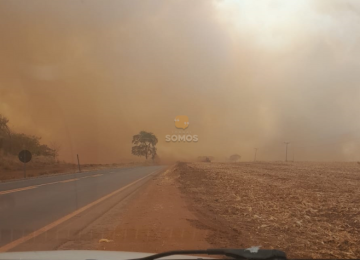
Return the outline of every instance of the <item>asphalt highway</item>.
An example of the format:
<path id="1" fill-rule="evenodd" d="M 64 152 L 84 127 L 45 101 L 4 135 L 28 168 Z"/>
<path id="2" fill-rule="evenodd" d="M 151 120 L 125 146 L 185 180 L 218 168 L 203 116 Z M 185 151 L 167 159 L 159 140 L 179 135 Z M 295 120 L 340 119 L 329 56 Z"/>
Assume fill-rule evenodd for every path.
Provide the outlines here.
<path id="1" fill-rule="evenodd" d="M 150 174 L 161 170 L 163 166 L 149 166 L 142 167 L 115 169 L 107 169 L 81 173 L 52 176 L 0 183 L 0 247 L 35 231 L 79 209 L 94 202 L 107 195 Z"/>

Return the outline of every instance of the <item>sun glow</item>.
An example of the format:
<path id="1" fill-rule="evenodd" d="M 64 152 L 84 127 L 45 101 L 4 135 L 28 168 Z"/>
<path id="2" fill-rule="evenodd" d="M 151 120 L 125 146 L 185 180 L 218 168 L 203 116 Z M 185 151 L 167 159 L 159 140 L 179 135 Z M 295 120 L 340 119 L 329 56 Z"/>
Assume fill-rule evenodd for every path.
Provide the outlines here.
<path id="1" fill-rule="evenodd" d="M 299 33 L 299 29 L 306 27 L 308 23 L 313 22 L 314 17 L 308 7 L 308 0 L 298 1 L 262 1 L 240 0 L 221 0 L 214 3 L 219 14 L 219 19 L 232 31 L 238 34 L 239 32 L 247 34 L 255 35 L 257 39 L 257 44 L 271 48 L 282 47 L 286 46 L 291 41 L 294 36 Z"/>

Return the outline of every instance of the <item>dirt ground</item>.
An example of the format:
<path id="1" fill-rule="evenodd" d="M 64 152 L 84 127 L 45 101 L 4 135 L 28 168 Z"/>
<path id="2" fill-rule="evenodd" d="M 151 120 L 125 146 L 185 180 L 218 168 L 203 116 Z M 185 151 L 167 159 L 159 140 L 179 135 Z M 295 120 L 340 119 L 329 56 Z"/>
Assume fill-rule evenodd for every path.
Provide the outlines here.
<path id="1" fill-rule="evenodd" d="M 174 173 L 171 168 L 149 180 L 147 183 L 131 196 L 117 205 L 82 231 L 78 238 L 70 241 L 58 248 L 60 250 L 67 250 L 71 249 L 82 250 L 108 250 L 123 251 L 146 252 L 154 253 L 178 249 L 206 249 L 211 247 L 206 240 L 208 233 L 207 229 L 196 227 L 193 223 L 198 221 L 195 215 L 189 210 L 185 201 L 182 197 L 177 180 L 173 175 Z"/>
<path id="2" fill-rule="evenodd" d="M 360 258 L 360 210 L 359 206 L 360 198 L 360 166 L 355 163 L 179 163 L 175 170 L 179 175 L 178 181 L 181 185 L 181 192 L 186 195 L 188 204 L 198 218 L 200 225 L 213 231 L 206 239 L 214 247 L 239 247 L 262 246 L 262 248 L 275 248 L 284 250 L 290 258 Z"/>
<path id="3" fill-rule="evenodd" d="M 163 173 L 152 180 L 137 197 L 132 200 L 136 203 L 130 203 L 122 214 L 120 222 L 112 232 L 106 236 L 114 243 L 99 243 L 96 249 L 123 251 L 152 252 L 160 252 L 178 249 L 189 249 L 208 248 L 209 244 L 206 242 L 207 230 L 194 227 L 192 222 L 197 220 L 193 213 L 188 210 L 185 202 L 182 198 L 172 171 L 168 170 Z"/>

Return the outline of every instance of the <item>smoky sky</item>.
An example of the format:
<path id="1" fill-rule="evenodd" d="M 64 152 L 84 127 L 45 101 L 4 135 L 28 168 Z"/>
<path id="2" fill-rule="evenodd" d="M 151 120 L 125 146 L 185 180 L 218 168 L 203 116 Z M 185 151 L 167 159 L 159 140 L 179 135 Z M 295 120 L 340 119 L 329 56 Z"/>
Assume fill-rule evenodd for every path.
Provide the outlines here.
<path id="1" fill-rule="evenodd" d="M 103 163 L 119 162 L 133 158 L 130 152 L 132 136 L 142 130 L 153 132 L 159 138 L 158 151 L 160 158 L 191 159 L 204 154 L 224 158 L 236 153 L 242 155 L 243 160 L 253 160 L 254 147 L 259 148 L 258 155 L 259 160 L 283 160 L 285 155 L 284 141 L 291 142 L 288 155 L 298 160 L 357 160 L 360 155 L 360 122 L 358 118 L 360 110 L 360 4 L 356 1 L 299 1 L 293 5 L 285 1 L 182 1 L 148 0 L 106 1 L 73 1 L 2 0 L 0 6 L 0 113 L 8 117 L 12 130 L 41 136 L 44 143 L 57 142 L 61 144 L 61 158 L 72 162 L 79 153 L 84 162 Z M 188 131 L 199 136 L 198 143 L 165 143 L 165 135 L 175 133 L 174 118 L 178 115 L 188 115 L 190 123 Z"/>

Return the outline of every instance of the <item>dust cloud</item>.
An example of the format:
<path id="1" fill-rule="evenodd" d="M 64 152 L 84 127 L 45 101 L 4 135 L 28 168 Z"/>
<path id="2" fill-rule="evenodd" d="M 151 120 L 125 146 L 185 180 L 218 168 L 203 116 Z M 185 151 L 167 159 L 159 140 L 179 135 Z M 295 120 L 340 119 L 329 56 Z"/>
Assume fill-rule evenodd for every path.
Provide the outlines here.
<path id="1" fill-rule="evenodd" d="M 285 141 L 290 142 L 288 159 L 303 160 L 358 160 L 360 153 L 360 122 L 357 118 L 360 111 L 360 3 L 356 1 L 266 1 L 177 1 L 108 0 L 104 1 L 82 0 L 76 1 L 2 0 L 0 6 L 0 113 L 8 117 L 13 130 L 41 136 L 43 142 L 57 142 L 61 144 L 61 159 L 73 162 L 79 153 L 83 162 L 108 163 L 134 159 L 130 152 L 132 136 L 142 130 L 153 132 L 159 138 L 158 151 L 160 158 L 191 159 L 203 154 L 223 158 L 235 153 L 240 154 L 243 160 L 252 160 L 255 147 L 259 148 L 258 160 L 283 160 L 285 156 Z M 190 124 L 186 130 L 200 137 L 197 143 L 181 143 L 165 142 L 165 135 L 175 133 L 174 118 L 179 115 L 188 115 Z"/>

